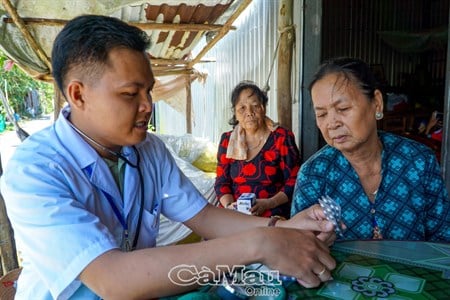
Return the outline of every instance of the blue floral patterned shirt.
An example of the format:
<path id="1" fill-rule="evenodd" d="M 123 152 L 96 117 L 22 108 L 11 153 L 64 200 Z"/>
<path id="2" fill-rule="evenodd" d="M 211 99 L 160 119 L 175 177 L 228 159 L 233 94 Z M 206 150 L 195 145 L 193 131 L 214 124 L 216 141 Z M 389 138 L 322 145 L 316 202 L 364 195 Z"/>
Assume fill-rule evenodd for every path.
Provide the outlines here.
<path id="1" fill-rule="evenodd" d="M 379 137 L 383 145 L 382 158 L 382 180 L 375 199 L 375 203 L 371 204 L 363 189 L 356 172 L 339 150 L 327 145 L 317 152 L 302 165 L 298 175 L 294 192 L 291 216 L 316 203 L 321 196 L 328 195 L 341 205 L 342 211 L 342 220 L 348 228 L 344 231 L 344 237 L 337 240 L 373 239 L 374 224 L 378 226 L 384 239 L 405 240 L 421 240 L 450 242 L 450 202 L 435 154 L 426 146 L 418 142 L 389 133 L 379 131 Z"/>

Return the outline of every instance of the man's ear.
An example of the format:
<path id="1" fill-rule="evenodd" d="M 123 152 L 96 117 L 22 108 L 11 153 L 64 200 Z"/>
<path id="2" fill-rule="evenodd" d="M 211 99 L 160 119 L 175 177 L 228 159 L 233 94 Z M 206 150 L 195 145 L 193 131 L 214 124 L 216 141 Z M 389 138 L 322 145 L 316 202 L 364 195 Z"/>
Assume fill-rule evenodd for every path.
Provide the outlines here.
<path id="1" fill-rule="evenodd" d="M 85 103 L 83 97 L 84 86 L 82 82 L 80 81 L 74 80 L 70 82 L 69 83 L 67 87 L 67 100 L 69 103 L 71 107 L 76 107 L 81 109 L 83 108 Z"/>

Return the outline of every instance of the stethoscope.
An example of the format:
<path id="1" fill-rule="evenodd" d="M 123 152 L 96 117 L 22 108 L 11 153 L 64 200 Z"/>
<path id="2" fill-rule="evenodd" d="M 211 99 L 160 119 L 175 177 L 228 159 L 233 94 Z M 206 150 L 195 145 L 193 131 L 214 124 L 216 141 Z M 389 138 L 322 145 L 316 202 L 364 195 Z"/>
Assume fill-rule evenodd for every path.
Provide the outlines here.
<path id="1" fill-rule="evenodd" d="M 135 165 L 121 153 L 114 151 L 104 146 L 87 135 L 79 129 L 69 121 L 69 125 L 79 134 L 84 138 L 104 151 L 124 161 L 128 165 L 138 171 L 139 178 L 140 182 L 140 204 L 139 213 L 136 231 L 132 245 L 130 248 L 128 237 L 129 232 L 128 227 L 128 221 L 124 218 L 115 204 L 112 198 L 109 194 L 104 193 L 116 216 L 119 220 L 124 230 L 124 235 L 123 239 L 124 245 L 124 250 L 129 251 L 135 250 L 139 236 L 143 213 L 144 199 L 144 185 L 143 176 L 139 166 L 140 164 L 140 156 L 139 152 L 133 144 L 132 148 L 137 158 Z"/>

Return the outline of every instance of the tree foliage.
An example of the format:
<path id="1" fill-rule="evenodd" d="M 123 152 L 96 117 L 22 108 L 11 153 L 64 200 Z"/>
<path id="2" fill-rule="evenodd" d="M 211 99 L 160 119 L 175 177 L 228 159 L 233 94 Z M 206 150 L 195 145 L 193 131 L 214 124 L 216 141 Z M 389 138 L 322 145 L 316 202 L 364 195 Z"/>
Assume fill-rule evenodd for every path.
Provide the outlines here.
<path id="1" fill-rule="evenodd" d="M 31 90 L 35 90 L 39 93 L 40 105 L 38 112 L 36 112 L 38 115 L 42 113 L 46 114 L 53 111 L 53 104 L 54 90 L 53 85 L 45 82 L 33 79 L 15 64 L 8 70 L 7 65 L 13 62 L 0 50 L 0 79 L 1 77 L 0 87 L 4 93 L 7 93 L 10 106 L 21 116 L 29 117 L 30 115 L 26 108 L 26 97 Z M 2 111 L 4 112 L 3 104 L 0 103 L 0 107 L 2 107 Z"/>

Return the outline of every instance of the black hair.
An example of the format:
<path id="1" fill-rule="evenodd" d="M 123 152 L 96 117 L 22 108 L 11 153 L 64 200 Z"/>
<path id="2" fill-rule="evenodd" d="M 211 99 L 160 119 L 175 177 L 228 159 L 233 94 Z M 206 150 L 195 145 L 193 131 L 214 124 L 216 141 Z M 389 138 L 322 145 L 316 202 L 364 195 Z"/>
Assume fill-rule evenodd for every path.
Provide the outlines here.
<path id="1" fill-rule="evenodd" d="M 255 82 L 247 80 L 242 81 L 236 85 L 231 94 L 231 100 L 233 117 L 229 120 L 229 124 L 234 126 L 238 124 L 238 122 L 236 118 L 235 111 L 234 109 L 238 101 L 238 99 L 240 95 L 243 90 L 250 89 L 253 93 L 249 96 L 255 95 L 257 96 L 262 105 L 266 108 L 268 102 L 268 98 L 266 92 L 259 88 L 257 84 Z"/>
<path id="2" fill-rule="evenodd" d="M 108 55 L 111 50 L 121 47 L 143 52 L 150 46 L 150 41 L 148 35 L 143 31 L 135 26 L 131 26 L 124 22 L 116 18 L 98 15 L 83 15 L 74 18 L 68 22 L 57 36 L 54 42 L 52 52 L 52 74 L 59 88 L 64 96 L 64 87 L 67 74 L 72 70 L 78 70 L 81 76 L 88 76 L 87 78 L 91 80 L 100 74 L 108 62 Z"/>
<path id="3" fill-rule="evenodd" d="M 374 99 L 375 90 L 380 89 L 377 81 L 369 65 L 362 60 L 357 58 L 343 57 L 335 58 L 327 61 L 322 64 L 314 75 L 309 87 L 310 92 L 316 82 L 330 74 L 335 74 L 342 75 L 346 82 L 353 81 L 370 100 Z"/>

